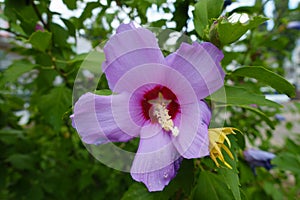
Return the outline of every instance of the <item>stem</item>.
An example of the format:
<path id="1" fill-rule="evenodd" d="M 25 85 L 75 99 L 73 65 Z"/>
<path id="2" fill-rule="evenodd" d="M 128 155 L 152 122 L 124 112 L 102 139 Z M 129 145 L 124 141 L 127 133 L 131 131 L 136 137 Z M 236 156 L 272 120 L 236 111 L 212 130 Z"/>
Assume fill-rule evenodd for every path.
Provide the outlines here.
<path id="1" fill-rule="evenodd" d="M 253 32 L 252 31 L 254 30 L 250 30 L 249 40 L 247 46 L 246 51 L 242 60 L 241 63 L 242 66 L 245 65 L 247 57 L 251 51 L 252 47 L 251 41 L 253 37 Z"/>
<path id="2" fill-rule="evenodd" d="M 34 10 L 37 16 L 43 25 L 48 31 L 49 29 L 49 27 L 47 23 L 43 20 L 42 16 L 33 0 L 31 2 L 31 3 Z"/>
<path id="3" fill-rule="evenodd" d="M 199 168 L 201 172 L 202 171 L 206 171 L 205 170 L 201 164 L 200 158 L 199 160 L 198 158 L 195 162 L 195 166 Z"/>
<path id="4" fill-rule="evenodd" d="M 73 85 L 69 83 L 67 76 L 69 74 L 67 74 L 58 68 L 56 64 L 56 60 L 54 56 L 52 55 L 52 51 L 49 51 L 48 54 L 52 59 L 51 59 L 54 70 L 62 77 L 65 83 L 68 88 L 72 89 Z"/>
<path id="5" fill-rule="evenodd" d="M 20 34 L 16 32 L 15 32 L 9 28 L 4 28 L 0 27 L 0 30 L 8 32 L 15 35 L 15 36 L 20 37 L 27 39 L 29 38 L 25 35 Z"/>

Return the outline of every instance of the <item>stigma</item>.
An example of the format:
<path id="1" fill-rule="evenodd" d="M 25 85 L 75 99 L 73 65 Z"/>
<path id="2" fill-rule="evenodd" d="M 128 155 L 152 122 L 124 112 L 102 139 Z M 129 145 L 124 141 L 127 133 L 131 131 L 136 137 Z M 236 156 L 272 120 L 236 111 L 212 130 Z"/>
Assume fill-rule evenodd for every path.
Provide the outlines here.
<path id="1" fill-rule="evenodd" d="M 152 105 L 152 106 L 149 111 L 149 115 L 152 122 L 155 123 L 155 122 L 159 123 L 164 130 L 169 132 L 170 130 L 174 137 L 178 136 L 179 132 L 179 129 L 175 126 L 173 121 L 170 115 L 169 116 L 169 111 L 167 108 L 168 104 L 171 103 L 172 100 L 168 100 L 164 99 L 162 93 L 159 92 L 158 97 L 155 99 L 147 101 Z"/>

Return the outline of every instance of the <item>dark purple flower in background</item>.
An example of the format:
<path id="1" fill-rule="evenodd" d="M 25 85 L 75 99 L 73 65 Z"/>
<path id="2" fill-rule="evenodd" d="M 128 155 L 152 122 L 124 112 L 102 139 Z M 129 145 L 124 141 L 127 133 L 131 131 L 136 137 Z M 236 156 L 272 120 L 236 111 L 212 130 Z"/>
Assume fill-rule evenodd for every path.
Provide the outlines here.
<path id="1" fill-rule="evenodd" d="M 293 29 L 300 30 L 300 21 L 292 21 L 288 23 L 287 26 L 288 29 Z"/>
<path id="2" fill-rule="evenodd" d="M 114 95 L 104 96 L 88 93 L 81 96 L 74 106 L 74 113 L 71 117 L 73 124 L 84 143 L 99 145 L 111 142 L 125 142 L 137 137 L 141 137 L 138 149 L 131 167 L 131 174 L 134 180 L 145 183 L 149 191 L 161 191 L 175 176 L 182 158 L 199 158 L 209 155 L 209 149 L 208 128 L 211 116 L 211 111 L 203 99 L 223 86 L 225 74 L 219 64 L 224 54 L 211 43 L 204 43 L 200 44 L 196 42 L 192 44 L 182 43 L 178 50 L 165 58 L 160 50 L 155 35 L 147 29 L 136 27 L 132 23 L 120 25 L 116 34 L 109 39 L 104 48 L 106 60 L 103 64 L 103 70 Z"/>
<path id="3" fill-rule="evenodd" d="M 270 170 L 273 166 L 272 164 L 271 166 L 271 161 L 274 157 L 275 159 L 275 154 L 265 151 L 254 149 L 251 148 L 251 149 L 246 150 L 243 152 L 244 158 L 247 161 L 251 168 L 254 174 L 256 175 L 256 171 L 255 168 L 258 167 L 263 167 L 268 170 Z"/>

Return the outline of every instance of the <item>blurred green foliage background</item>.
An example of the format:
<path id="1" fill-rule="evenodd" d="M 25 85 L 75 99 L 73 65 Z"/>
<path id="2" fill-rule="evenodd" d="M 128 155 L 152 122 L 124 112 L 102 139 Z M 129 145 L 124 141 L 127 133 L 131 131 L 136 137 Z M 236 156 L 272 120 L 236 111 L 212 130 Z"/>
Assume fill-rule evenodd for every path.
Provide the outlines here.
<path id="1" fill-rule="evenodd" d="M 299 119 L 287 124 L 284 133 L 289 136 L 282 145 L 273 143 L 274 130 L 278 124 L 283 124 L 276 117 L 282 110 L 282 106 L 266 99 L 263 88 L 272 88 L 278 92 L 293 97 L 295 89 L 279 75 L 284 75 L 286 62 L 292 62 L 292 53 L 299 41 L 299 27 L 289 28 L 289 22 L 300 21 L 300 9 L 299 4 L 291 8 L 288 0 L 255 0 L 251 6 L 245 6 L 238 1 L 206 0 L 169 1 L 165 0 L 103 0 L 99 1 L 69 0 L 62 1 L 71 14 L 63 13 L 56 9 L 58 1 L 42 0 L 1 0 L 0 5 L 1 30 L 0 103 L 0 199 L 167 199 L 300 199 L 300 142 L 299 131 L 295 132 L 293 128 L 298 126 Z M 244 133 L 230 137 L 235 160 L 229 160 L 234 169 L 216 168 L 210 158 L 206 158 L 184 161 L 178 175 L 163 192 L 149 193 L 143 185 L 133 181 L 129 174 L 111 169 L 94 159 L 85 148 L 76 132 L 72 127 L 69 116 L 72 112 L 72 94 L 74 82 L 78 71 L 88 52 L 80 52 L 83 38 L 86 44 L 90 44 L 89 50 L 97 50 L 99 44 L 103 44 L 115 30 L 120 23 L 134 21 L 147 27 L 171 28 L 197 41 L 210 41 L 223 50 L 225 56 L 221 64 L 227 73 L 225 90 L 228 98 L 223 102 L 222 93 L 218 93 L 209 99 L 215 107 L 213 124 L 217 125 L 218 120 L 225 117 L 221 114 L 226 110 L 227 114 L 224 126 L 236 127 Z M 276 166 L 269 172 L 262 168 L 257 169 L 258 176 L 254 176 L 250 168 L 243 159 L 242 151 L 250 146 L 273 152 L 277 155 L 273 162 Z M 300 112 L 300 104 L 295 100 L 291 102 L 293 116 Z M 99 82 L 97 90 L 108 88 L 104 77 Z M 122 147 L 130 149 L 136 148 L 136 140 Z M 247 22 L 242 21 L 246 15 Z"/>

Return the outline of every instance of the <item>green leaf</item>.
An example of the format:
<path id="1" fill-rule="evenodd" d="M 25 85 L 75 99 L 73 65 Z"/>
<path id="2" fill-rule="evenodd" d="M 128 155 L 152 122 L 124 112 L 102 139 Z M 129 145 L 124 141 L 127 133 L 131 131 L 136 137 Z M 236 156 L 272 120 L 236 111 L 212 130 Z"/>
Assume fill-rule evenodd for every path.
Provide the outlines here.
<path id="1" fill-rule="evenodd" d="M 151 23 L 151 27 L 161 27 L 165 25 L 167 21 L 166 19 L 162 19 L 152 22 Z"/>
<path id="2" fill-rule="evenodd" d="M 142 23 L 143 24 L 147 23 L 147 18 L 146 14 L 149 7 L 151 7 L 151 3 L 147 1 L 140 0 L 138 1 L 133 1 L 135 5 L 131 5 L 132 7 L 137 9 L 137 11 Z"/>
<path id="3" fill-rule="evenodd" d="M 50 68 L 53 64 L 53 62 L 51 56 L 46 53 L 39 53 L 35 55 L 35 58 L 36 64 L 41 65 L 41 66 Z M 49 69 L 48 70 L 49 72 Z"/>
<path id="4" fill-rule="evenodd" d="M 5 187 L 6 187 L 8 175 L 8 173 L 9 175 L 8 170 L 10 170 L 10 168 L 6 166 L 4 164 L 0 165 L 0 188 L 2 188 L 2 192 Z M 6 198 L 4 196 L 4 199 L 8 199 Z M 3 150 L 2 152 L 4 153 Z M 2 197 L 3 199 L 3 196 L 1 196 Z"/>
<path id="5" fill-rule="evenodd" d="M 10 25 L 10 29 L 14 32 L 15 32 L 21 35 L 26 35 L 25 31 L 23 29 L 19 24 L 11 23 Z"/>
<path id="6" fill-rule="evenodd" d="M 10 156 L 5 160 L 8 162 L 17 169 L 23 170 L 26 169 L 33 169 L 34 167 L 33 158 L 31 156 L 22 154 L 14 154 Z"/>
<path id="7" fill-rule="evenodd" d="M 286 142 L 285 146 L 287 150 L 291 153 L 298 154 L 300 154 L 300 150 L 299 146 L 300 144 L 296 143 L 293 139 L 287 138 L 285 144 Z"/>
<path id="8" fill-rule="evenodd" d="M 73 10 L 77 8 L 76 1 L 77 0 L 63 0 L 63 3 L 69 8 L 67 9 Z"/>
<path id="9" fill-rule="evenodd" d="M 44 195 L 43 190 L 40 184 L 38 184 L 34 185 L 35 186 L 29 188 L 28 193 L 28 194 L 27 198 L 33 200 L 40 200 L 44 199 Z"/>
<path id="10" fill-rule="evenodd" d="M 241 161 L 240 159 L 238 164 L 239 174 L 239 180 L 242 186 L 243 188 L 243 186 L 248 184 L 249 183 L 254 181 L 255 180 L 255 176 L 254 176 L 252 171 L 249 165 L 245 160 L 241 159 Z"/>
<path id="11" fill-rule="evenodd" d="M 39 72 L 38 76 L 35 81 L 36 87 L 37 87 L 37 91 L 39 94 L 43 94 L 48 93 L 49 90 L 53 87 L 53 83 L 55 79 L 56 76 L 58 76 L 58 74 L 57 72 L 53 70 L 41 69 Z"/>
<path id="12" fill-rule="evenodd" d="M 36 23 L 40 20 L 39 19 L 35 14 L 32 13 L 36 13 L 35 12 L 32 6 L 26 6 L 19 10 L 14 10 L 18 19 L 18 20 L 17 24 L 19 24 L 25 32 L 27 35 L 31 35 L 35 30 Z M 15 7 L 19 7 L 19 4 L 18 6 Z"/>
<path id="13" fill-rule="evenodd" d="M 155 5 L 160 6 L 164 3 L 166 3 L 166 0 L 145 0 L 143 1 L 148 2 L 152 4 L 157 4 Z"/>
<path id="14" fill-rule="evenodd" d="M 9 83 L 14 82 L 23 74 L 32 70 L 32 69 L 37 66 L 26 60 L 17 60 L 5 70 L 3 76 L 0 80 L 0 87 L 2 87 L 6 84 Z"/>
<path id="15" fill-rule="evenodd" d="M 239 184 L 240 186 L 238 174 L 235 171 L 235 170 L 224 168 L 223 168 L 219 170 L 220 173 L 226 181 L 227 186 L 231 191 L 233 195 L 235 200 L 240 200 L 241 198 Z"/>
<path id="16" fill-rule="evenodd" d="M 54 130 L 57 131 L 59 130 L 63 122 L 62 118 L 64 113 L 68 110 L 69 107 L 71 107 L 71 102 L 72 96 L 71 91 L 67 88 L 63 86 L 59 86 L 52 89 L 49 93 L 45 95 L 40 97 L 38 104 L 38 107 L 41 112 L 43 116 L 49 124 L 53 126 Z"/>
<path id="17" fill-rule="evenodd" d="M 11 19 L 9 20 L 16 21 L 17 19 L 17 13 L 15 12 L 20 11 L 26 7 L 26 1 L 12 0 L 7 1 L 9 0 L 5 1 L 4 12 L 5 15 L 9 18 Z"/>
<path id="18" fill-rule="evenodd" d="M 254 17 L 250 19 L 247 23 L 243 23 L 239 22 L 233 23 L 229 22 L 226 18 L 219 18 L 213 29 L 214 29 L 210 34 L 210 38 L 211 40 L 215 40 L 217 39 L 221 45 L 226 45 L 235 42 L 249 30 L 256 27 L 264 22 L 268 20 L 269 19 L 263 16 L 254 16 Z"/>
<path id="19" fill-rule="evenodd" d="M 23 131 L 19 130 L 11 129 L 1 129 L 0 132 L 0 141 L 8 144 L 13 144 L 15 143 L 22 138 L 24 138 Z"/>
<path id="20" fill-rule="evenodd" d="M 272 129 L 276 128 L 274 126 L 274 123 L 270 120 L 268 116 L 260 110 L 256 108 L 250 106 L 242 105 L 238 106 L 242 108 L 243 108 L 255 113 L 256 114 L 260 116 L 263 121 L 265 121 Z"/>
<path id="21" fill-rule="evenodd" d="M 175 12 L 173 12 L 173 16 L 172 20 L 176 22 L 176 30 L 181 31 L 183 27 L 187 25 L 187 21 L 189 18 L 188 14 L 189 6 L 190 6 L 189 1 L 175 1 L 174 5 L 175 7 Z"/>
<path id="22" fill-rule="evenodd" d="M 78 19 L 79 19 L 79 24 L 76 25 L 80 26 L 76 28 L 81 28 L 83 25 L 83 21 L 86 19 L 91 17 L 92 15 L 92 11 L 93 9 L 101 7 L 101 4 L 98 2 L 88 2 L 81 15 Z"/>
<path id="23" fill-rule="evenodd" d="M 270 196 L 271 196 L 273 200 L 280 200 L 284 199 L 283 193 L 279 190 L 278 189 L 276 186 L 277 184 L 272 183 L 274 182 L 264 182 L 263 184 L 263 188 L 266 193 Z"/>
<path id="24" fill-rule="evenodd" d="M 184 159 L 181 164 L 178 174 L 176 176 L 169 185 L 171 185 L 166 188 L 166 191 L 171 190 L 172 186 L 173 188 L 173 193 L 177 190 L 183 190 L 187 196 L 188 195 L 191 193 L 191 192 L 194 182 L 195 177 L 194 172 L 194 161 L 192 160 Z"/>
<path id="25" fill-rule="evenodd" d="M 76 37 L 76 28 L 74 24 L 69 20 L 62 18 L 61 19 L 67 27 L 69 31 L 69 34 L 74 37 Z"/>
<path id="26" fill-rule="evenodd" d="M 235 106 L 243 108 L 255 113 L 256 114 L 260 116 L 262 120 L 263 120 L 273 129 L 274 129 L 274 125 L 273 123 L 266 114 L 259 109 L 255 107 L 251 106 L 253 105 L 262 106 L 266 106 L 278 108 L 281 106 L 279 104 L 269 100 L 265 99 L 265 96 L 248 91 L 246 88 L 230 86 L 225 86 L 217 91 L 208 98 L 209 99 L 217 103 L 216 107 L 217 106 Z M 222 105 L 218 105 L 219 102 Z"/>
<path id="27" fill-rule="evenodd" d="M 98 95 L 100 95 L 107 96 L 112 95 L 112 91 L 108 89 L 103 89 L 101 90 L 96 90 L 94 93 Z"/>
<path id="28" fill-rule="evenodd" d="M 239 68 L 231 73 L 231 75 L 237 76 L 241 76 L 254 78 L 272 87 L 276 90 L 281 93 L 287 94 L 290 98 L 295 96 L 295 89 L 293 85 L 289 83 L 289 82 L 279 75 L 263 67 L 257 66 L 252 66 L 250 67 L 245 67 Z"/>
<path id="29" fill-rule="evenodd" d="M 34 32 L 30 37 L 28 41 L 32 46 L 34 48 L 44 52 L 49 46 L 51 41 L 52 35 L 52 33 L 45 31 L 39 31 L 41 30 Z"/>
<path id="30" fill-rule="evenodd" d="M 245 149 L 246 147 L 245 134 L 244 136 L 241 132 L 237 131 L 235 136 L 237 140 L 237 143 L 240 149 Z"/>
<path id="31" fill-rule="evenodd" d="M 91 51 L 91 52 L 87 54 L 83 54 L 75 56 L 73 60 L 69 61 L 72 62 L 82 62 L 79 71 L 78 71 L 76 80 L 89 80 L 87 81 L 82 82 L 84 81 L 75 82 L 73 87 L 84 88 L 84 90 L 76 91 L 75 95 L 74 93 L 74 98 L 75 100 L 79 98 L 80 96 L 88 91 L 93 91 L 97 89 L 101 89 L 106 88 L 108 87 L 94 87 L 101 83 L 99 83 L 99 81 L 102 83 L 101 81 L 103 76 L 104 76 L 102 70 L 101 65 L 98 64 L 101 63 L 105 61 L 105 57 L 104 53 L 95 51 Z M 84 71 L 88 71 L 93 74 L 94 77 L 100 77 L 98 78 L 88 79 L 85 74 Z M 77 84 L 81 84 L 78 87 Z"/>
<path id="32" fill-rule="evenodd" d="M 226 181 L 223 176 L 213 173 L 209 171 L 201 171 L 199 177 L 193 196 L 193 199 L 197 200 L 199 199 L 212 200 L 230 200 L 234 199 L 234 197 L 232 193 L 228 187 Z"/>
<path id="33" fill-rule="evenodd" d="M 53 35 L 52 36 L 54 43 L 61 47 L 65 47 L 68 46 L 68 43 L 66 42 L 69 36 L 69 32 L 66 30 L 61 26 L 57 24 L 53 23 L 50 24 L 50 28 L 51 30 Z"/>
<path id="34" fill-rule="evenodd" d="M 237 106 L 244 105 L 248 106 L 252 104 L 258 105 L 261 106 L 280 107 L 280 105 L 272 101 L 265 99 L 265 96 L 259 94 L 253 93 L 244 88 L 240 87 L 229 86 L 225 86 L 220 89 L 210 96 L 209 98 L 213 101 L 221 103 L 232 106 Z"/>
<path id="35" fill-rule="evenodd" d="M 184 195 L 185 196 L 189 196 L 193 187 L 194 181 L 194 162 L 195 161 L 191 160 L 184 159 L 181 164 L 178 173 L 174 179 L 170 182 L 162 192 L 157 192 L 157 195 L 159 195 L 159 196 L 155 196 L 159 199 L 169 199 L 173 196 L 176 195 L 177 191 L 181 191 L 179 192 L 182 193 L 182 199 Z"/>
<path id="36" fill-rule="evenodd" d="M 241 54 L 240 52 L 236 52 L 223 50 L 224 58 L 222 60 L 222 64 L 223 66 L 227 66 L 234 60 L 238 58 Z"/>
<path id="37" fill-rule="evenodd" d="M 198 34 L 201 38 L 205 38 L 209 30 L 209 28 L 213 18 L 218 18 L 221 14 L 224 2 L 223 0 L 201 0 L 195 4 L 194 17 L 194 23 L 195 29 Z"/>
<path id="38" fill-rule="evenodd" d="M 192 42 L 190 39 L 190 38 L 183 34 L 178 35 L 179 32 L 171 30 L 172 29 L 166 29 L 162 30 L 157 28 L 152 28 L 151 31 L 155 33 L 158 40 L 158 43 L 161 49 L 163 49 L 163 51 L 168 52 L 168 53 L 176 51 L 182 43 L 183 42 L 191 44 Z M 171 42 L 168 40 L 172 37 L 172 42 Z M 176 33 L 176 37 L 172 36 L 174 34 L 175 35 Z"/>
<path id="39" fill-rule="evenodd" d="M 224 153 L 223 155 L 225 159 L 229 164 L 232 168 L 233 169 L 229 169 L 226 167 L 222 167 L 217 169 L 218 175 L 222 177 L 227 187 L 231 192 L 235 200 L 239 200 L 241 199 L 240 186 L 239 178 L 238 174 L 237 165 L 238 158 L 235 152 L 236 152 L 240 151 L 241 147 L 240 149 L 236 135 L 229 135 L 228 137 L 230 141 L 231 145 L 230 147 L 228 146 L 233 155 L 234 159 L 231 159 L 227 153 Z M 242 134 L 238 131 L 236 131 L 237 134 Z"/>
<path id="40" fill-rule="evenodd" d="M 131 200 L 133 199 L 138 200 L 155 200 L 154 195 L 152 195 L 156 193 L 150 193 L 146 188 L 146 187 L 139 183 L 133 183 L 135 184 L 131 185 L 127 192 L 124 194 L 121 200 Z"/>
<path id="41" fill-rule="evenodd" d="M 165 199 L 171 199 L 171 197 L 177 194 L 177 191 L 180 191 L 181 195 L 189 196 L 194 182 L 194 164 L 193 160 L 183 160 L 177 175 L 176 176 L 164 189 L 163 191 L 155 192 L 149 192 L 145 186 L 143 184 L 139 183 L 134 183 L 124 195 L 123 194 L 122 200 L 128 200 L 135 199 L 140 200 L 144 199 L 148 200 Z"/>
<path id="42" fill-rule="evenodd" d="M 239 6 L 241 7 L 237 7 L 237 8 L 232 10 L 230 13 L 231 16 L 233 13 L 243 13 L 252 14 L 256 12 L 256 8 L 252 6 Z M 261 7 L 260 8 L 261 10 Z"/>
<path id="43" fill-rule="evenodd" d="M 286 170 L 290 171 L 294 173 L 298 176 L 300 176 L 300 167 L 299 169 L 300 163 L 300 155 L 288 152 L 281 152 L 281 153 L 277 155 L 274 159 L 272 159 L 271 163 L 275 165 L 278 168 L 282 170 Z"/>

